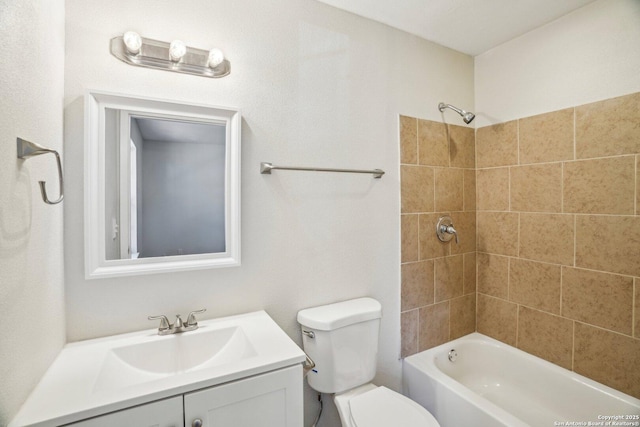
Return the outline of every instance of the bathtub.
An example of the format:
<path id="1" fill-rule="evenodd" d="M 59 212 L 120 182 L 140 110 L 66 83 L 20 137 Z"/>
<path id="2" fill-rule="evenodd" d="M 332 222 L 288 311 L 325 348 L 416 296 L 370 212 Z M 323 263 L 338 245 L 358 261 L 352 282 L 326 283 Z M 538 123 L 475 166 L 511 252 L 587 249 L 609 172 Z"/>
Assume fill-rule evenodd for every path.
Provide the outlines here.
<path id="1" fill-rule="evenodd" d="M 640 400 L 630 396 L 493 339 L 478 333 L 474 333 L 426 351 L 405 358 L 403 364 L 404 391 L 406 395 L 426 408 L 437 418 L 442 427 L 486 427 L 606 426 L 640 426 Z M 449 360 L 450 351 L 453 361 Z"/>

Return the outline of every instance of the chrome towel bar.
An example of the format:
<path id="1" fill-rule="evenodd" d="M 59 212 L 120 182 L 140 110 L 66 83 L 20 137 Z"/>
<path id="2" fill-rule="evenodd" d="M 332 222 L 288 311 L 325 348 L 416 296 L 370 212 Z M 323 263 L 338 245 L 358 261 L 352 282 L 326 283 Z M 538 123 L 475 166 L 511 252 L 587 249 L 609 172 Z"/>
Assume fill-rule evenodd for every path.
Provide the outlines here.
<path id="1" fill-rule="evenodd" d="M 260 174 L 271 174 L 271 170 L 285 170 L 306 171 L 327 172 L 350 173 L 358 173 L 373 174 L 375 179 L 379 179 L 384 175 L 384 171 L 380 169 L 367 170 L 349 169 L 322 168 L 308 167 L 297 167 L 279 166 L 275 166 L 271 163 L 267 162 L 260 162 Z"/>

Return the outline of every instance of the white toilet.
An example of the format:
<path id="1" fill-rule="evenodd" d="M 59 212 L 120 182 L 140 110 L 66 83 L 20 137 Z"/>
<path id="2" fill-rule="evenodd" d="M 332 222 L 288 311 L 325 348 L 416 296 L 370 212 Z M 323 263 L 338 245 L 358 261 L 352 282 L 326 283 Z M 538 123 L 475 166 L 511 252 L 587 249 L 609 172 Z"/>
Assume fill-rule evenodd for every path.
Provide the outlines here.
<path id="1" fill-rule="evenodd" d="M 297 321 L 301 324 L 304 350 L 317 365 L 307 376 L 310 386 L 318 392 L 334 394 L 334 400 L 344 427 L 387 427 L 392 426 L 415 427 L 435 427 L 439 425 L 435 418 L 423 407 L 406 397 L 385 387 L 375 385 L 371 382 L 375 375 L 378 346 L 378 336 L 381 313 L 381 304 L 373 298 L 361 298 L 307 309 L 298 312 Z"/>

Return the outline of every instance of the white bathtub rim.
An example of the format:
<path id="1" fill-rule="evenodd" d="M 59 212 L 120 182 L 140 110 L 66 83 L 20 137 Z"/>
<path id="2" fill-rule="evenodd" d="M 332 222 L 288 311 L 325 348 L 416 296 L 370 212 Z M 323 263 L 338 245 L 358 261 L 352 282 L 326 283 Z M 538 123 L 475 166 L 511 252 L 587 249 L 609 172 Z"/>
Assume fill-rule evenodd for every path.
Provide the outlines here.
<path id="1" fill-rule="evenodd" d="M 485 345 L 489 345 L 533 362 L 560 375 L 567 376 L 571 379 L 587 387 L 595 389 L 625 403 L 636 407 L 640 410 L 640 400 L 604 384 L 599 383 L 573 371 L 563 368 L 548 361 L 490 337 L 477 332 L 473 333 L 405 358 L 403 363 L 407 363 L 417 369 L 426 373 L 442 386 L 458 395 L 482 411 L 487 412 L 506 425 L 513 426 L 528 426 L 523 421 L 489 400 L 481 396 L 440 370 L 433 359 L 434 355 L 445 355 L 462 342 L 479 342 Z"/>
<path id="2" fill-rule="evenodd" d="M 447 352 L 463 339 L 466 341 L 481 339 L 481 341 L 483 337 L 490 338 L 475 332 L 470 334 L 436 347 L 432 348 L 405 358 L 403 363 L 407 363 L 411 365 L 416 369 L 427 373 L 440 385 L 467 401 L 481 411 L 486 413 L 496 419 L 505 426 L 518 427 L 528 427 L 529 425 L 502 408 L 471 390 L 467 387 L 443 372 L 432 361 L 428 360 L 429 356 L 446 348 Z M 490 342 L 491 346 L 497 344 Z"/>

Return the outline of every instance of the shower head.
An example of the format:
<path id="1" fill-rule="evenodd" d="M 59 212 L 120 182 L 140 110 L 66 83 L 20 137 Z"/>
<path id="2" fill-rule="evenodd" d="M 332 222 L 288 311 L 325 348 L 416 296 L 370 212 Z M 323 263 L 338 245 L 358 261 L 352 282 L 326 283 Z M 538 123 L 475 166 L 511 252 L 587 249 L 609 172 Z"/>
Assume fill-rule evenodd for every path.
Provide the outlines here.
<path id="1" fill-rule="evenodd" d="M 438 106 L 439 110 L 439 111 L 443 112 L 447 108 L 451 109 L 461 115 L 465 123 L 468 124 L 475 118 L 475 114 L 466 111 L 458 108 L 449 104 L 445 104 L 441 102 Z"/>

